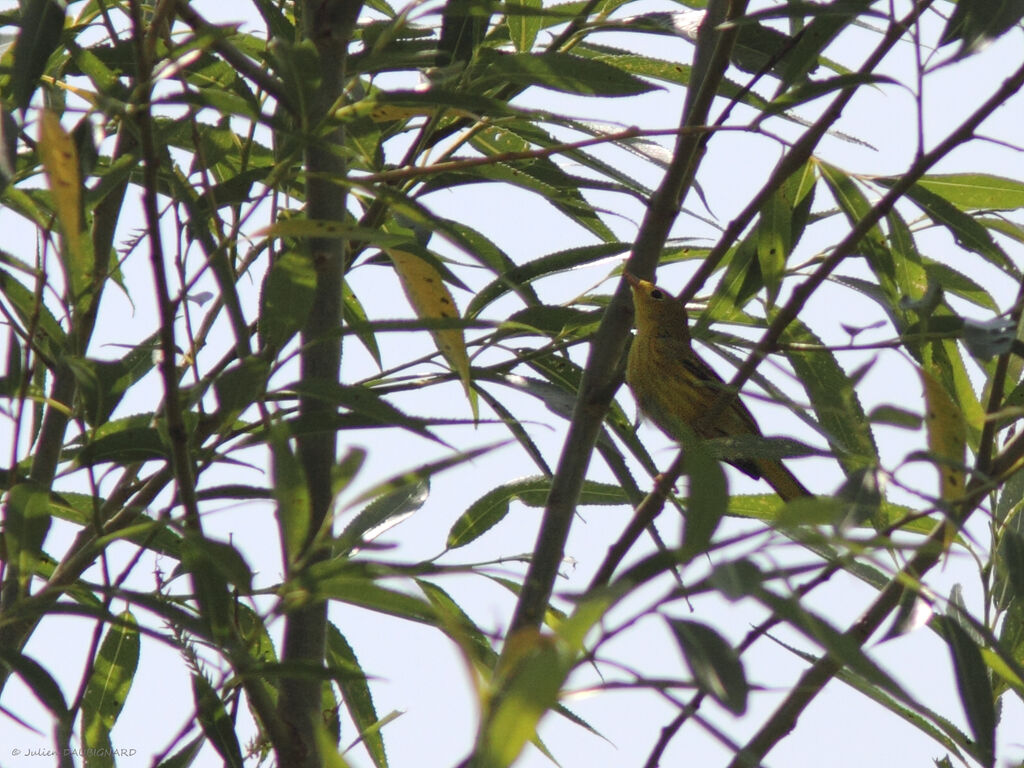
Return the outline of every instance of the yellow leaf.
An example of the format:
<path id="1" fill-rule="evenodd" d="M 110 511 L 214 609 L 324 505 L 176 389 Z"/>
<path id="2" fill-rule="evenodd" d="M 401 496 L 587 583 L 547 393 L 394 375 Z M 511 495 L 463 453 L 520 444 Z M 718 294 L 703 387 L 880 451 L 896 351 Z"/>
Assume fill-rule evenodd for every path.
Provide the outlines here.
<path id="1" fill-rule="evenodd" d="M 460 317 L 453 298 L 437 269 L 426 260 L 406 251 L 395 249 L 386 249 L 401 279 L 406 293 L 418 317 L 422 319 L 452 319 Z M 460 328 L 431 330 L 439 350 L 461 379 L 473 412 L 474 419 L 478 418 L 478 407 L 475 392 L 470 385 L 470 365 L 463 334 Z"/>
<path id="2" fill-rule="evenodd" d="M 38 147 L 43 166 L 45 170 L 56 213 L 64 239 L 64 265 L 73 298 L 77 302 L 89 287 L 92 275 L 92 258 L 88 240 L 82 231 L 82 186 L 76 148 L 71 136 L 64 130 L 58 115 L 49 110 L 43 110 L 41 117 Z"/>
<path id="3" fill-rule="evenodd" d="M 925 415 L 929 449 L 940 461 L 940 496 L 943 500 L 950 501 L 961 498 L 964 492 L 967 426 L 963 413 L 938 380 L 922 369 L 920 375 L 925 391 L 926 410 Z"/>
<path id="4" fill-rule="evenodd" d="M 938 460 L 937 468 L 940 475 L 940 497 L 945 501 L 953 501 L 962 497 L 965 489 L 965 472 L 967 424 L 962 411 L 939 381 L 921 368 L 920 374 L 925 391 L 925 424 L 927 429 L 929 449 Z M 947 552 L 957 534 L 956 526 L 947 518 L 944 531 L 943 550 Z"/>

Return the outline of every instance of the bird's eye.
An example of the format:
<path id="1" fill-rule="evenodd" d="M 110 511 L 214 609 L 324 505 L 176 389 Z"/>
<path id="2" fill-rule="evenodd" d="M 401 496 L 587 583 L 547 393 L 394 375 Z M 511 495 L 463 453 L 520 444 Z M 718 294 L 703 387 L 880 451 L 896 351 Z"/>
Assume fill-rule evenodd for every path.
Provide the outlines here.
<path id="1" fill-rule="evenodd" d="M 665 293 L 661 289 L 655 288 L 651 291 L 650 296 L 651 298 L 659 301 L 665 298 Z"/>

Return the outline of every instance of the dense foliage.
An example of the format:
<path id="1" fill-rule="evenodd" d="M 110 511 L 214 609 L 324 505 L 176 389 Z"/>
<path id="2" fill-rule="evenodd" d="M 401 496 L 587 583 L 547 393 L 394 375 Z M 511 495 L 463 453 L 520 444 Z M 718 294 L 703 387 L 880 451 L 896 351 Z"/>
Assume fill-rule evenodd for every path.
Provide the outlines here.
<path id="1" fill-rule="evenodd" d="M 0 268 L 3 533 L 0 652 L 3 717 L 50 740 L 63 763 L 114 764 L 129 744 L 168 768 L 216 756 L 229 766 L 270 757 L 279 766 L 387 764 L 390 715 L 374 706 L 378 682 L 393 671 L 368 664 L 352 637 L 365 622 L 395 620 L 430 628 L 462 656 L 477 686 L 455 683 L 436 697 L 475 697 L 480 714 L 466 766 L 512 765 L 546 719 L 593 738 L 565 694 L 580 687 L 643 692 L 670 713 L 641 748 L 618 754 L 618 765 L 658 765 L 687 730 L 705 730 L 729 750 L 731 766 L 759 765 L 830 682 L 839 679 L 933 741 L 943 764 L 1021 760 L 996 728 L 1024 692 L 1024 571 L 1021 298 L 1024 180 L 1008 177 L 1022 150 L 998 114 L 1021 107 L 1020 5 L 979 0 L 769 5 L 727 0 L 670 5 L 624 0 L 426 3 L 255 0 L 226 8 L 169 0 L 25 0 L 0 15 L 5 44 L 0 61 Z M 639 439 L 622 379 L 632 315 L 623 269 L 650 278 L 658 267 L 660 281 L 693 301 L 694 337 L 733 363 L 729 380 L 778 417 L 786 438 L 694 442 L 669 463 Z M 191 688 L 196 723 L 167 723 L 155 744 L 117 735 L 147 647 L 173 651 Z M 872 645 L 886 633 L 927 632 L 952 661 L 934 673 L 951 680 L 960 702 L 926 702 L 878 663 Z M 773 493 L 748 494 L 718 459 L 742 455 L 787 458 L 816 496 L 783 504 Z M 731 728 L 751 707 L 763 675 L 749 649 L 775 641 L 804 668 L 751 727 Z M 578 512 L 597 504 L 610 537 L 565 594 L 552 594 Z M 440 557 L 405 556 L 402 532 L 442 478 L 451 478 Z M 813 603 L 817 589 L 844 578 L 868 591 L 855 621 Z M 654 619 L 678 651 L 657 660 L 617 641 Z M 940 591 L 931 577 L 956 556 L 971 563 L 979 589 Z M 521 506 L 544 509 L 531 554 L 502 546 L 500 533 L 523 529 Z M 496 584 L 516 601 L 511 617 L 460 596 L 464 584 Z M 726 602 L 752 606 L 760 621 L 748 631 L 705 607 Z M 518 209 L 525 195 L 541 200 L 563 229 L 558 235 Z M 984 57 L 991 44 L 999 63 L 953 88 L 945 78 Z M 474 468 L 497 452 L 523 476 L 483 475 Z M 900 102 L 912 119 L 891 127 L 872 93 Z M 58 645 L 72 632 L 80 667 L 69 675 Z M 865 382 L 880 368 L 888 384 L 864 406 Z M 497 210 L 474 200 L 486 188 L 510 201 Z M 571 245 L 525 253 L 547 234 Z M 879 174 L 871 149 L 881 150 L 890 168 Z M 248 545 L 275 540 L 272 557 Z M 937 119 L 935 101 L 958 108 Z M 27 710 L 26 688 L 43 709 Z"/>

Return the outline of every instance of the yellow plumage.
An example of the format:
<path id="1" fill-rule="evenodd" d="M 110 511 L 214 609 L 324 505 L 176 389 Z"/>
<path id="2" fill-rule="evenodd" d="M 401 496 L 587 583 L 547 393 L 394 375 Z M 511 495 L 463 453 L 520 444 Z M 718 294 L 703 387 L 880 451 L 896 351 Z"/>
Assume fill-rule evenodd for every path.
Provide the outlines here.
<path id="1" fill-rule="evenodd" d="M 709 422 L 704 418 L 727 386 L 713 369 L 696 354 L 692 347 L 686 309 L 682 303 L 653 284 L 627 273 L 625 277 L 632 288 L 635 314 L 636 335 L 629 353 L 626 378 L 642 412 L 671 437 L 681 441 L 688 432 L 704 439 L 762 434 L 751 413 L 738 398 L 732 399 L 725 409 Z M 811 494 L 778 459 L 730 459 L 732 464 L 752 477 L 765 479 L 785 501 Z"/>

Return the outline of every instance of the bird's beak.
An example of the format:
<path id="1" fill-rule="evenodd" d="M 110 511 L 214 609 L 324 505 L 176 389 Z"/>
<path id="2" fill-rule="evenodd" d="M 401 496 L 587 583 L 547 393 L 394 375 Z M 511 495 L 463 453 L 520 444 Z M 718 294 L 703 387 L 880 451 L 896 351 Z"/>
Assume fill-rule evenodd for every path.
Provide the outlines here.
<path id="1" fill-rule="evenodd" d="M 629 272 L 624 272 L 623 275 L 628 284 L 634 289 L 638 288 L 641 281 L 636 276 Z"/>

